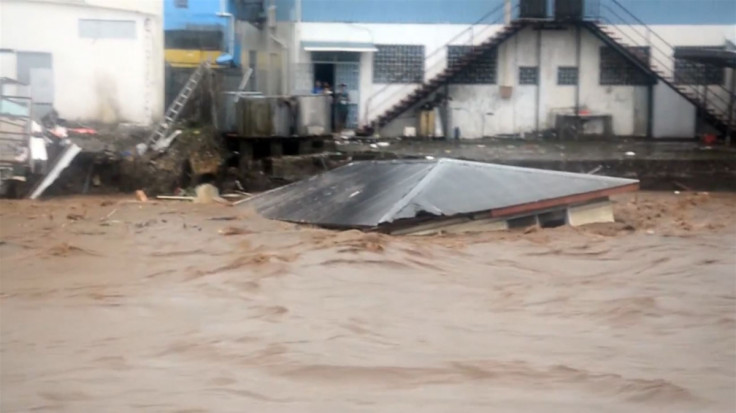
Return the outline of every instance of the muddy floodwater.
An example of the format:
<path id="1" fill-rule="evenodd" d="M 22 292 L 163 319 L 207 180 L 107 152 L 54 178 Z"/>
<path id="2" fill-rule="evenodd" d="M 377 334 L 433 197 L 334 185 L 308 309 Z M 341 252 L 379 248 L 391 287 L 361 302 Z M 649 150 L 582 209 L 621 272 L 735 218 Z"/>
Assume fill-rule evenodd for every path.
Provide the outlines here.
<path id="1" fill-rule="evenodd" d="M 0 408 L 1 412 L 533 412 L 732 412 L 736 410 L 736 194 L 641 193 L 614 199 L 618 224 L 456 236 L 396 237 L 352 231 L 335 232 L 264 220 L 248 210 L 221 206 L 163 202 L 136 203 L 133 197 L 56 199 L 42 202 L 0 202 Z"/>

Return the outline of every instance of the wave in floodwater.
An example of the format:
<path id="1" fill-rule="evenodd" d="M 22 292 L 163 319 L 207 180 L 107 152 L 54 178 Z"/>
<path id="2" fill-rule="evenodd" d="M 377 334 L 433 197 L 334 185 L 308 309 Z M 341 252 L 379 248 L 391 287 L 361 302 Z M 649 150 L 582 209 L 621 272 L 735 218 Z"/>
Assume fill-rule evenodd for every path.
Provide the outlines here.
<path id="1" fill-rule="evenodd" d="M 353 231 L 335 232 L 268 221 L 253 214 L 215 206 L 160 203 L 142 206 L 89 198 L 33 203 L 0 203 L 0 395 L 1 411 L 295 412 L 503 411 L 508 412 L 735 412 L 736 406 L 736 194 L 696 195 L 683 199 L 670 194 L 640 193 L 637 198 L 619 198 L 616 205 L 617 224 L 529 231 L 429 237 L 397 237 Z M 216 218 L 233 215 L 226 225 Z"/>

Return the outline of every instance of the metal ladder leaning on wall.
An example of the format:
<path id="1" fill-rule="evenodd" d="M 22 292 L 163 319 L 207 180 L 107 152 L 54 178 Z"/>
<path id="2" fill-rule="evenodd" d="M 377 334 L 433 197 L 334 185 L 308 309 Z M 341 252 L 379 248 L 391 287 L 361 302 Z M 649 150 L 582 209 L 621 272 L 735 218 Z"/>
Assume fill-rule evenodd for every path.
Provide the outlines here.
<path id="1" fill-rule="evenodd" d="M 191 75 L 174 100 L 167 109 L 163 120 L 156 128 L 147 140 L 146 144 L 148 149 L 153 149 L 160 152 L 166 149 L 171 143 L 167 137 L 169 131 L 178 118 L 180 113 L 203 78 L 205 73 L 209 71 L 210 67 L 209 61 L 203 61 Z"/>

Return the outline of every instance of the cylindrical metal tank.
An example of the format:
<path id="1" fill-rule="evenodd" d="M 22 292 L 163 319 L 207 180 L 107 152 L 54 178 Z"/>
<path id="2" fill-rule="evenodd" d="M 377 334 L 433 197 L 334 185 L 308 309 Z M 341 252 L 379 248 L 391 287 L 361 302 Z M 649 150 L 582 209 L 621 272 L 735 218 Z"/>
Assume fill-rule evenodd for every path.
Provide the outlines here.
<path id="1" fill-rule="evenodd" d="M 327 135 L 331 134 L 331 97 L 323 95 L 306 95 L 296 97 L 298 115 L 296 121 L 296 133 L 301 136 Z"/>
<path id="2" fill-rule="evenodd" d="M 245 137 L 269 137 L 278 136 L 283 137 L 292 135 L 295 116 L 295 103 L 292 98 L 284 97 L 262 96 L 254 96 L 250 97 L 241 97 L 235 106 L 236 128 L 239 135 Z"/>
<path id="3" fill-rule="evenodd" d="M 236 109 L 238 101 L 245 97 L 263 96 L 258 92 L 244 92 L 228 91 L 219 93 L 217 108 L 217 126 L 219 131 L 225 133 L 237 133 L 238 129 L 237 115 L 238 111 Z"/>

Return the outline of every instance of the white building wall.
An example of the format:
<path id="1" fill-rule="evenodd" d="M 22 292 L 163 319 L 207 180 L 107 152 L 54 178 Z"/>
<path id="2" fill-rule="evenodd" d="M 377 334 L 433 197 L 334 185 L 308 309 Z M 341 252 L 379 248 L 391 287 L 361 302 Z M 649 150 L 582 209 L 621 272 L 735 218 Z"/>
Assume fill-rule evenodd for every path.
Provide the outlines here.
<path id="1" fill-rule="evenodd" d="M 540 129 L 554 128 L 555 112 L 575 107 L 576 86 L 557 85 L 558 66 L 576 66 L 575 28 L 542 31 L 541 66 L 537 60 L 537 31 L 526 28 L 499 46 L 497 85 L 451 85 L 450 127 L 460 127 L 462 137 L 468 138 L 535 131 L 538 111 Z M 425 65 L 425 80 L 429 80 L 446 67 L 446 44 L 461 45 L 479 44 L 502 27 L 497 25 L 476 27 L 471 31 L 467 25 L 300 23 L 292 44 L 301 65 L 310 65 L 310 54 L 299 49 L 301 41 L 319 41 L 424 45 L 426 56 L 432 55 Z M 581 29 L 581 58 L 579 70 L 580 105 L 588 110 L 612 115 L 614 134 L 628 136 L 646 136 L 648 116 L 647 86 L 600 86 L 600 47 L 604 44 L 587 30 Z M 397 84 L 389 85 L 373 83 L 372 53 L 363 53 L 361 61 L 360 124 L 368 123 L 414 90 L 418 84 Z M 654 93 L 655 137 L 692 137 L 695 114 L 695 108 L 679 95 L 660 91 L 667 86 L 657 85 Z M 650 34 L 651 45 L 671 54 L 671 46 L 692 46 L 723 45 L 726 39 L 736 39 L 735 26 L 700 25 L 696 26 L 651 26 L 665 42 Z M 411 109 L 381 131 L 384 136 L 400 135 L 405 126 L 416 126 L 415 113 Z M 540 66 L 540 86 L 518 84 L 518 66 Z M 646 45 L 645 29 L 641 27 L 620 28 L 622 38 L 631 45 Z M 654 51 L 652 62 L 668 63 L 665 73 L 672 73 L 672 59 Z M 512 86 L 511 99 L 501 99 L 499 86 Z M 724 93 L 723 88 L 709 87 L 709 94 Z M 541 97 L 537 105 L 537 86 Z"/>
<path id="2" fill-rule="evenodd" d="M 659 84 L 655 86 L 654 95 L 655 104 L 654 111 L 653 138 L 692 138 L 696 132 L 696 120 L 695 107 L 688 101 L 666 85 Z"/>
<path id="3" fill-rule="evenodd" d="M 540 96 L 548 97 L 540 100 L 539 114 L 542 125 L 547 128 L 554 128 L 556 119 L 555 114 L 562 110 L 568 110 L 575 107 L 576 99 L 576 87 L 572 85 L 558 85 L 558 67 L 577 67 L 576 44 L 577 31 L 573 28 L 567 28 L 566 30 L 552 31 L 543 31 L 541 41 Z"/>
<path id="4" fill-rule="evenodd" d="M 444 45 L 451 40 L 453 45 L 466 45 L 479 44 L 502 26 L 478 26 L 470 30 L 468 25 L 434 24 L 430 25 L 364 24 L 336 23 L 299 23 L 299 36 L 296 40 L 295 47 L 299 48 L 302 41 L 319 41 L 388 44 L 421 45 L 425 46 L 425 57 L 429 57 L 425 65 L 425 80 L 430 79 L 446 67 L 447 54 Z M 362 123 L 376 116 L 400 100 L 416 88 L 419 84 L 389 84 L 373 83 L 373 53 L 366 52 L 361 55 L 361 87 L 359 107 L 359 121 Z M 298 59 L 301 64 L 309 64 L 311 60 L 310 53 L 299 50 Z M 378 92 L 379 94 L 371 99 Z"/>
<path id="5" fill-rule="evenodd" d="M 627 136 L 634 135 L 643 136 L 647 131 L 636 131 L 634 125 L 634 115 L 637 110 L 646 112 L 646 100 L 642 103 L 637 97 L 642 95 L 646 98 L 646 86 L 638 86 L 600 85 L 600 48 L 604 44 L 588 31 L 583 30 L 581 45 L 581 64 L 579 69 L 580 95 L 580 106 L 588 109 L 592 112 L 610 114 L 612 117 L 614 134 Z M 575 50 L 573 42 L 571 49 Z M 636 93 L 639 88 L 640 94 Z"/>
<path id="6" fill-rule="evenodd" d="M 128 122 L 140 124 L 149 124 L 163 115 L 164 74 L 163 35 L 162 20 L 163 0 L 90 0 L 87 4 L 78 1 L 2 0 L 0 7 L 0 48 L 9 49 L 15 52 L 42 52 L 52 54 L 53 88 L 53 106 L 66 119 L 109 123 Z M 135 38 L 87 38 L 80 36 L 79 19 L 114 20 L 133 21 L 135 25 Z M 3 76 L 11 69 L 2 64 Z"/>

